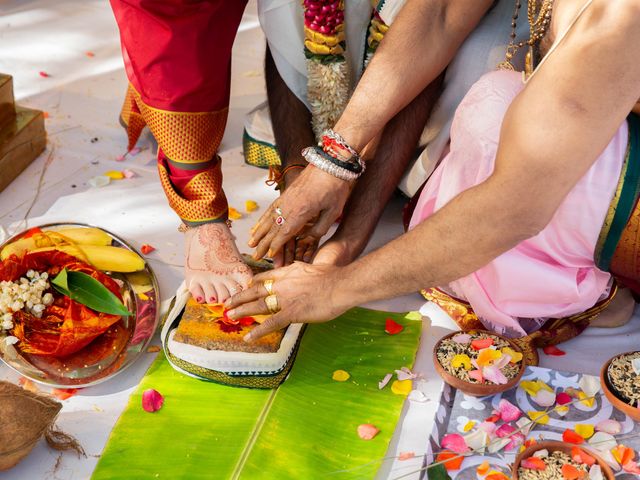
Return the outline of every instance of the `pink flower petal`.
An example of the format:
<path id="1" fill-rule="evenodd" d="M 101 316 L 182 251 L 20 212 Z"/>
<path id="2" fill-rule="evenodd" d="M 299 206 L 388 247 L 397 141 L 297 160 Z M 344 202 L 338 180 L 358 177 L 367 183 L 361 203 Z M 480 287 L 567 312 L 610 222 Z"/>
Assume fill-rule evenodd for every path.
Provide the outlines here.
<path id="1" fill-rule="evenodd" d="M 620 433 L 622 429 L 622 425 L 617 420 L 611 419 L 606 419 L 601 421 L 595 426 L 595 430 L 613 435 L 616 435 Z"/>
<path id="2" fill-rule="evenodd" d="M 129 169 L 124 169 L 123 172 L 122 172 L 125 178 L 128 179 L 132 178 L 136 176 L 136 173 L 133 171 Z"/>
<path id="3" fill-rule="evenodd" d="M 413 452 L 401 452 L 397 457 L 399 461 L 404 461 L 415 458 L 415 453 Z"/>
<path id="4" fill-rule="evenodd" d="M 629 461 L 625 463 L 622 467 L 625 472 L 629 473 L 640 474 L 640 468 L 637 463 L 637 462 L 630 460 Z"/>
<path id="5" fill-rule="evenodd" d="M 514 434 L 510 437 L 511 441 L 506 445 L 505 450 L 506 451 L 510 451 L 518 448 L 523 444 L 525 440 L 525 436 L 521 433 L 520 434 L 519 432 Z"/>
<path id="6" fill-rule="evenodd" d="M 471 335 L 462 333 L 454 336 L 452 339 L 455 343 L 462 344 L 469 344 L 471 341 Z"/>
<path id="7" fill-rule="evenodd" d="M 494 362 L 493 366 L 499 369 L 501 369 L 508 365 L 511 360 L 511 356 L 506 354 L 503 354 L 499 359 Z"/>
<path id="8" fill-rule="evenodd" d="M 500 415 L 502 420 L 506 422 L 510 422 L 518 420 L 522 415 L 522 411 L 517 407 L 505 399 L 501 399 L 498 405 L 498 411 Z"/>
<path id="9" fill-rule="evenodd" d="M 509 436 L 515 432 L 516 432 L 516 428 L 507 423 L 506 423 L 502 425 L 495 431 L 496 436 L 500 438 L 504 438 Z"/>
<path id="10" fill-rule="evenodd" d="M 475 358 L 473 358 L 471 359 L 471 363 L 476 369 L 480 370 L 480 367 L 479 367 Z"/>
<path id="11" fill-rule="evenodd" d="M 475 380 L 480 383 L 483 383 L 484 379 L 480 370 L 473 370 L 468 372 L 469 377 Z M 473 364 L 473 359 L 472 362 Z"/>
<path id="12" fill-rule="evenodd" d="M 556 403 L 559 405 L 565 405 L 571 402 L 572 400 L 571 396 L 565 392 L 561 392 L 557 394 L 556 399 Z"/>
<path id="13" fill-rule="evenodd" d="M 537 394 L 531 398 L 540 406 L 545 407 L 549 407 L 553 406 L 556 402 L 556 394 L 544 389 L 542 389 L 537 392 Z"/>
<path id="14" fill-rule="evenodd" d="M 408 368 L 404 367 L 400 370 L 395 370 L 396 376 L 397 374 L 397 379 L 401 381 L 406 380 L 410 380 L 414 379 L 418 376 L 412 372 Z"/>
<path id="15" fill-rule="evenodd" d="M 441 441 L 441 447 L 444 449 L 449 450 L 455 453 L 466 453 L 469 449 L 464 438 L 460 435 L 456 433 L 448 434 L 443 437 Z"/>
<path id="16" fill-rule="evenodd" d="M 482 369 L 482 373 L 484 378 L 489 381 L 495 384 L 500 385 L 508 383 L 508 379 L 505 376 L 500 370 L 493 366 L 487 366 Z"/>
<path id="17" fill-rule="evenodd" d="M 364 440 L 371 440 L 378 434 L 380 430 L 375 426 L 371 424 L 362 424 L 357 427 L 357 433 L 360 438 Z"/>
<path id="18" fill-rule="evenodd" d="M 394 376 L 390 373 L 389 373 L 385 375 L 385 376 L 378 384 L 379 389 L 383 389 L 389 382 L 392 378 Z"/>
<path id="19" fill-rule="evenodd" d="M 117 162 L 121 162 L 125 160 L 126 154 L 120 154 L 122 155 L 118 155 L 115 159 Z"/>
<path id="20" fill-rule="evenodd" d="M 478 424 L 477 428 L 480 430 L 485 431 L 489 436 L 493 435 L 497 428 L 496 424 L 492 422 L 483 422 L 479 424 Z"/>
<path id="21" fill-rule="evenodd" d="M 138 155 L 141 151 L 142 150 L 138 147 L 136 147 L 132 149 L 128 152 L 131 156 L 135 156 Z"/>
<path id="22" fill-rule="evenodd" d="M 150 412 L 155 412 L 162 408 L 164 401 L 164 397 L 157 391 L 153 389 L 149 389 L 144 391 L 142 395 L 142 406 L 145 411 Z"/>

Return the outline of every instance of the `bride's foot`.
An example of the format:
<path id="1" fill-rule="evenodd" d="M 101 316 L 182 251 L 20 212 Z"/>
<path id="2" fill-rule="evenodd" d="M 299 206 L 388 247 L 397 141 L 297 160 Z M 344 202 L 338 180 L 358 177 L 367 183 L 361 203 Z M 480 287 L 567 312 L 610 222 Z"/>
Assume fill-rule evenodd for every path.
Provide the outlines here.
<path id="1" fill-rule="evenodd" d="M 200 303 L 221 303 L 247 287 L 252 275 L 251 269 L 244 262 L 235 244 L 235 239 L 225 222 L 221 222 L 209 223 L 193 228 L 188 229 L 185 234 L 185 273 L 186 283 L 194 299 Z"/>

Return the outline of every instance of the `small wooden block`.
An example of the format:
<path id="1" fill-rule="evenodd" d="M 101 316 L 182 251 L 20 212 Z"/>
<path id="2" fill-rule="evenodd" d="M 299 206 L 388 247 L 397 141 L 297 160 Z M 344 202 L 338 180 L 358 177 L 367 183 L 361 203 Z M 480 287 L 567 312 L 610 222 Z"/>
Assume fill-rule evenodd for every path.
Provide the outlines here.
<path id="1" fill-rule="evenodd" d="M 0 129 L 2 128 L 14 120 L 16 115 L 14 101 L 12 77 L 4 74 L 0 74 Z"/>
<path id="2" fill-rule="evenodd" d="M 16 114 L 13 120 L 4 125 L 0 125 L 0 192 L 4 190 L 17 176 L 43 152 L 46 146 L 46 132 L 44 126 L 44 117 L 41 111 L 19 107 L 15 107 Z"/>

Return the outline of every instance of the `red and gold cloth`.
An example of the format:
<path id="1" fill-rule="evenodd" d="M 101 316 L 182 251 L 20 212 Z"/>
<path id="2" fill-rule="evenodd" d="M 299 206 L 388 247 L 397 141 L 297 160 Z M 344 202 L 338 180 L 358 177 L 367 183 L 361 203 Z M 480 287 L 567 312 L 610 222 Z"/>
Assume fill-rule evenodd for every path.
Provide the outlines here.
<path id="1" fill-rule="evenodd" d="M 247 0 L 110 0 L 119 27 L 125 66 L 130 83 L 121 115 L 129 136 L 129 149 L 133 148 L 144 126 L 148 126 L 159 144 L 158 167 L 162 184 L 172 207 L 185 223 L 192 226 L 214 221 L 227 220 L 228 206 L 222 188 L 222 172 L 217 152 L 225 129 L 229 104 L 232 46 Z"/>

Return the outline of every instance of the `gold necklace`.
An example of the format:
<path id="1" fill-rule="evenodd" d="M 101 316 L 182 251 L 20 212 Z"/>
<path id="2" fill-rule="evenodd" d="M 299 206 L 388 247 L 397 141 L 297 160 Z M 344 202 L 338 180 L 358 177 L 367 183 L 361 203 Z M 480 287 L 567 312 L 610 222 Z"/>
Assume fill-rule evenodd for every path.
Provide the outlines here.
<path id="1" fill-rule="evenodd" d="M 515 55 L 519 49 L 528 44 L 529 48 L 525 58 L 525 75 L 529 76 L 533 71 L 534 52 L 533 48 L 546 34 L 550 24 L 553 5 L 553 0 L 542 0 L 541 5 L 539 0 L 528 0 L 527 13 L 530 26 L 530 36 L 528 40 L 523 41 L 516 43 L 516 37 L 517 21 L 521 7 L 521 0 L 516 0 L 515 8 L 511 24 L 512 30 L 510 36 L 510 41 L 505 54 L 505 60 L 498 65 L 498 69 L 503 69 L 515 71 L 515 67 L 512 62 Z"/>

